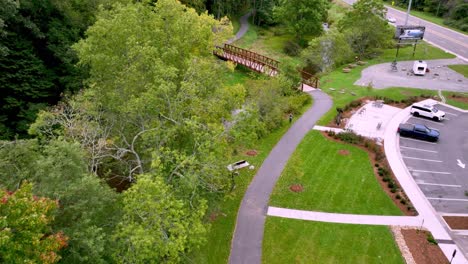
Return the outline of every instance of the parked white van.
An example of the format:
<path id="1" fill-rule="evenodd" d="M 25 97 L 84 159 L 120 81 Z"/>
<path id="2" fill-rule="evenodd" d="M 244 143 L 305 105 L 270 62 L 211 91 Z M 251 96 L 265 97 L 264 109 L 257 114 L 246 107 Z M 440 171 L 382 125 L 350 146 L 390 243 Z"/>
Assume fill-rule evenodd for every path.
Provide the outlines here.
<path id="1" fill-rule="evenodd" d="M 425 75 L 425 74 L 427 70 L 427 63 L 424 61 L 418 60 L 420 61 L 415 61 L 413 65 L 413 69 L 412 69 L 414 74 L 417 75 Z"/>
<path id="2" fill-rule="evenodd" d="M 426 117 L 432 119 L 436 121 L 442 121 L 445 117 L 445 112 L 439 110 L 435 107 L 430 105 L 425 105 L 418 103 L 414 103 L 411 107 L 411 113 L 415 116 L 421 116 Z"/>

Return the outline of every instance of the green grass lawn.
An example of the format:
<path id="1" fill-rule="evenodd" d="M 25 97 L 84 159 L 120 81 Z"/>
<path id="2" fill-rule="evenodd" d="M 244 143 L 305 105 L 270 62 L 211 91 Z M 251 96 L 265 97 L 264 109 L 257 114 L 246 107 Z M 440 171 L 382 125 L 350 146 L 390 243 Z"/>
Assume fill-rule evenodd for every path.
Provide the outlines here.
<path id="1" fill-rule="evenodd" d="M 463 75 L 464 75 L 465 78 L 468 78 L 468 65 L 466 64 L 462 64 L 460 65 L 448 65 L 449 68 Z"/>
<path id="2" fill-rule="evenodd" d="M 383 263 L 387 264 L 400 263 L 405 263 L 388 227 L 384 226 L 370 226 L 326 223 L 297 220 L 272 217 L 267 217 L 263 245 L 263 258 L 261 262 L 271 264 L 293 263 L 348 264 L 370 264 Z"/>
<path id="3" fill-rule="evenodd" d="M 449 26 L 445 24 L 444 25 L 444 20 L 442 17 L 438 17 L 431 13 L 424 12 L 412 9 L 410 12 L 410 15 L 420 18 L 438 25 L 444 27 L 448 28 L 463 34 L 467 34 L 467 33 L 457 28 Z M 387 5 L 385 6 L 391 7 L 404 12 L 406 13 L 407 9 L 405 8 L 400 7 L 396 6 Z"/>
<path id="4" fill-rule="evenodd" d="M 317 211 L 359 214 L 392 215 L 401 215 L 402 213 L 382 190 L 373 172 L 372 164 L 370 164 L 368 154 L 364 151 L 352 145 L 335 142 L 327 139 L 319 131 L 311 131 L 305 137 L 289 160 L 276 186 L 270 199 L 270 206 Z M 302 192 L 296 194 L 288 189 L 293 184 L 301 184 L 304 188 Z M 349 150 L 349 155 L 338 155 L 339 150 Z"/>
<path id="5" fill-rule="evenodd" d="M 297 64 L 300 64 L 301 60 L 299 57 L 295 57 L 289 56 L 284 53 L 283 48 L 285 46 L 286 42 L 293 39 L 293 35 L 286 32 L 285 28 L 281 26 L 277 26 L 272 28 L 268 30 L 250 24 L 247 32 L 243 38 L 235 42 L 234 45 L 238 46 L 242 48 L 247 49 L 265 56 L 272 58 L 281 62 L 285 62 L 290 61 Z"/>
<path id="6" fill-rule="evenodd" d="M 446 91 L 442 93 L 446 98 L 446 103 L 465 110 L 468 110 L 468 102 L 464 101 L 460 101 L 453 99 L 449 96 L 454 95 L 455 95 L 459 97 L 461 96 L 465 98 L 468 98 L 468 93 L 464 93 L 446 92 Z"/>
<path id="7" fill-rule="evenodd" d="M 285 119 L 281 128 L 264 138 L 258 141 L 252 148 L 258 151 L 259 155 L 252 157 L 246 155 L 243 151 L 229 162 L 233 162 L 244 159 L 255 166 L 255 170 L 244 169 L 239 171 L 240 173 L 236 178 L 236 188 L 229 194 L 224 197 L 223 201 L 215 206 L 213 211 L 219 215 L 215 220 L 211 222 L 211 227 L 207 237 L 206 243 L 198 250 L 190 256 L 191 262 L 196 263 L 211 263 L 215 264 L 228 262 L 232 237 L 234 231 L 238 210 L 242 199 L 249 185 L 257 170 L 261 165 L 272 149 L 283 135 L 290 127 L 289 122 Z M 301 113 L 305 112 L 311 105 L 310 104 L 303 107 Z"/>

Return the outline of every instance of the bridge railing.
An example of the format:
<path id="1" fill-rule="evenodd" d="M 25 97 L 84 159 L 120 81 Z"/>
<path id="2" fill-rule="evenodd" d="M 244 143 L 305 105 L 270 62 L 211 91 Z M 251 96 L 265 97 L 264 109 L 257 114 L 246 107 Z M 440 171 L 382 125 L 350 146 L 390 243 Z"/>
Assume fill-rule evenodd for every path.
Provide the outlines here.
<path id="1" fill-rule="evenodd" d="M 273 59 L 263 55 L 235 46 L 228 44 L 224 44 L 224 51 L 232 54 L 241 57 L 257 62 L 267 65 L 272 68 L 278 70 L 279 66 L 279 61 L 277 61 Z"/>
<path id="2" fill-rule="evenodd" d="M 228 44 L 224 44 L 224 46 L 215 46 L 214 54 L 225 59 L 228 57 L 224 53 L 234 56 L 259 64 L 267 66 L 276 72 L 280 71 L 279 70 L 279 62 L 273 59 L 257 53 L 238 47 Z"/>
<path id="3" fill-rule="evenodd" d="M 302 81 L 303 83 L 315 88 L 319 88 L 319 78 L 316 76 L 308 72 L 302 71 L 304 70 L 299 70 L 300 74 L 301 72 Z"/>

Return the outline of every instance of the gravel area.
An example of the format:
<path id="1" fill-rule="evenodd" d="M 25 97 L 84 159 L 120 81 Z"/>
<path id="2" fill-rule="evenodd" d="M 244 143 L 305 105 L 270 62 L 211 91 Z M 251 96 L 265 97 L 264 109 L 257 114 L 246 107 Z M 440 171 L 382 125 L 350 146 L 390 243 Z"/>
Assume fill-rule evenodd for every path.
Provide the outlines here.
<path id="1" fill-rule="evenodd" d="M 361 78 L 354 83 L 355 85 L 366 86 L 370 84 L 377 89 L 382 89 L 390 87 L 403 87 L 418 88 L 432 90 L 442 90 L 462 92 L 468 92 L 468 79 L 461 74 L 448 68 L 447 65 L 460 64 L 468 64 L 464 61 L 455 57 L 454 59 L 430 60 L 426 61 L 430 71 L 423 76 L 417 76 L 410 74 L 414 61 L 401 61 L 397 63 L 397 71 L 392 71 L 390 62 L 371 66 L 363 70 L 361 74 Z"/>

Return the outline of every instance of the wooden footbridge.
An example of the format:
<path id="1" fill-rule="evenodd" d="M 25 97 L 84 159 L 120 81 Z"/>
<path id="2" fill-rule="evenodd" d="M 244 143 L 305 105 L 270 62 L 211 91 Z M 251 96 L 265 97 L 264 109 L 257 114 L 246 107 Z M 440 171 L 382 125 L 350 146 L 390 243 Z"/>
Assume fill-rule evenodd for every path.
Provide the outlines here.
<path id="1" fill-rule="evenodd" d="M 232 45 L 228 44 L 224 44 L 223 46 L 216 46 L 213 52 L 213 54 L 223 60 L 228 60 L 245 66 L 257 72 L 263 73 L 268 75 L 272 77 L 278 75 L 279 71 L 279 62 L 273 59 L 263 55 Z M 311 74 L 301 70 L 299 71 L 302 78 L 302 83 L 310 86 L 318 89 L 319 82 L 317 77 Z"/>
<path id="2" fill-rule="evenodd" d="M 244 49 L 228 44 L 224 44 L 223 47 L 216 46 L 213 54 L 224 60 L 229 60 L 245 66 L 255 71 L 266 74 L 270 76 L 276 76 L 279 72 L 279 62 L 273 59 L 251 51 Z"/>

